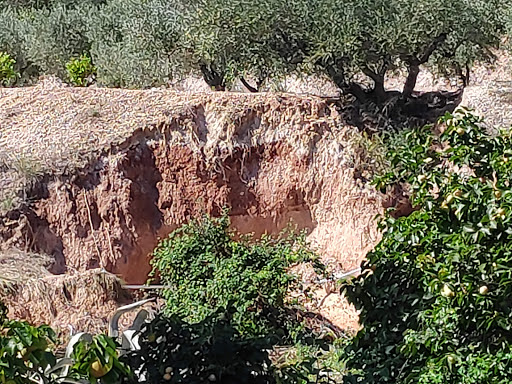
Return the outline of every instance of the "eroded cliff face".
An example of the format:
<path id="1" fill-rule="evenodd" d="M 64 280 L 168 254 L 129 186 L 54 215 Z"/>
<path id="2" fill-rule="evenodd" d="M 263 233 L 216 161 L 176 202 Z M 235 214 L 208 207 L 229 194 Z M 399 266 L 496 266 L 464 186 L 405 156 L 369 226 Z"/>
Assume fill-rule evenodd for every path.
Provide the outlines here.
<path id="1" fill-rule="evenodd" d="M 99 150 L 85 166 L 53 175 L 47 174 L 32 192 L 31 204 L 9 212 L 0 219 L 0 247 L 7 249 L 13 247 L 49 254 L 56 258 L 51 272 L 58 274 L 101 268 L 118 275 L 128 283 L 144 283 L 150 270 L 150 254 L 160 240 L 182 224 L 205 213 L 218 216 L 225 207 L 229 209 L 233 227 L 241 233 L 253 233 L 257 237 L 265 233 L 276 234 L 290 224 L 308 233 L 308 238 L 333 269 L 341 271 L 357 267 L 366 253 L 379 240 L 374 217 L 383 209 L 380 196 L 359 179 L 360 148 L 354 148 L 353 139 L 358 132 L 344 125 L 335 108 L 321 99 L 278 95 L 235 96 L 210 94 L 195 98 L 149 125 L 136 130 L 108 149 Z"/>

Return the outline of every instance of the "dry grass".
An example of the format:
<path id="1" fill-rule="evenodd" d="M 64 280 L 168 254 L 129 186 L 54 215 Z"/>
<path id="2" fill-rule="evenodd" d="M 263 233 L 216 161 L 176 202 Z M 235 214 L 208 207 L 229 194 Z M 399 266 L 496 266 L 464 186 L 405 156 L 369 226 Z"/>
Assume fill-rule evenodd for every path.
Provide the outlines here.
<path id="1" fill-rule="evenodd" d="M 34 87 L 7 89 L 0 89 L 0 159 L 12 164 L 12 158 L 28 159 L 47 171 L 63 171 L 68 168 L 83 166 L 92 154 L 111 149 L 133 135 L 137 130 L 155 128 L 167 123 L 186 123 L 187 118 L 197 116 L 199 106 L 211 107 L 213 105 L 236 118 L 236 113 L 242 112 L 253 105 L 267 105 L 279 98 L 287 98 L 286 95 L 267 94 L 219 93 L 180 93 L 165 89 L 137 90 L 94 88 L 72 88 L 46 80 Z M 299 97 L 289 96 L 294 99 L 302 99 Z M 6 159 L 7 153 L 12 157 Z M 307 97 L 301 97 L 306 101 Z"/>
<path id="2" fill-rule="evenodd" d="M 39 324 L 44 323 L 52 326 L 60 332 L 66 332 L 69 324 L 78 331 L 102 332 L 106 330 L 106 324 L 111 314 L 118 306 L 121 290 L 121 283 L 117 277 L 100 270 L 91 270 L 79 273 L 67 275 L 44 275 L 14 282 L 12 288 L 0 291 L 0 300 L 6 303 L 9 309 L 9 315 L 14 318 L 22 318 L 32 323 Z"/>
<path id="3" fill-rule="evenodd" d="M 16 287 L 21 283 L 28 280 L 49 276 L 48 268 L 52 265 L 53 259 L 49 256 L 12 249 L 6 251 L 0 252 L 0 295 L 9 295 L 15 293 Z"/>
<path id="4" fill-rule="evenodd" d="M 287 105 L 316 105 L 308 96 L 267 94 L 219 93 L 197 93 L 177 92 L 163 89 L 137 90 L 68 87 L 55 80 L 47 79 L 34 87 L 8 89 L 0 87 L 0 207 L 8 208 L 19 203 L 31 183 L 42 174 L 62 174 L 86 166 L 101 153 L 109 154 L 147 136 L 156 137 L 155 132 L 163 128 L 170 139 L 199 149 L 203 148 L 206 156 L 212 158 L 230 151 L 231 144 L 248 147 L 256 141 L 258 134 L 246 135 L 246 139 L 252 137 L 253 143 L 244 142 L 240 138 L 246 133 L 237 131 L 238 123 L 251 113 L 264 114 L 266 108 L 284 104 L 275 108 L 276 115 L 267 122 L 262 122 L 262 128 L 301 124 L 296 113 L 292 122 L 286 121 L 286 116 L 278 116 L 281 110 L 290 110 Z M 201 137 L 197 127 L 202 124 L 212 125 L 209 131 L 218 132 L 218 136 Z M 286 134 L 287 128 L 275 133 L 275 139 Z M 273 140 L 268 129 L 264 141 Z M 226 140 L 226 135 L 233 138 L 232 143 Z M 205 115 L 211 116 L 206 122 Z"/>

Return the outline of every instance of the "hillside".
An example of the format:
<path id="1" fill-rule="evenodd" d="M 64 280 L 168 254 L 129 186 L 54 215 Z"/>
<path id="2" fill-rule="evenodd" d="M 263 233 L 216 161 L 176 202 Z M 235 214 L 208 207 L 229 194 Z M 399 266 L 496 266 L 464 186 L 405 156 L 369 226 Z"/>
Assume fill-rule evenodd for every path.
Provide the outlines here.
<path id="1" fill-rule="evenodd" d="M 63 87 L 43 82 L 35 88 L 2 89 L 0 125 L 2 132 L 0 146 L 4 159 L 4 200 L 10 199 L 0 219 L 1 248 L 6 252 L 13 248 L 49 255 L 54 259 L 50 271 L 54 274 L 79 278 L 87 270 L 102 268 L 121 277 L 126 283 L 144 283 L 150 269 L 148 256 L 161 238 L 191 218 L 206 213 L 218 215 L 225 207 L 229 208 L 233 227 L 241 233 L 276 234 L 290 223 L 307 232 L 308 238 L 336 273 L 356 268 L 378 238 L 374 216 L 382 210 L 382 198 L 363 182 L 366 171 L 375 167 L 378 159 L 372 159 L 365 146 L 369 142 L 354 128 L 344 125 L 334 106 L 319 98 L 285 94 L 177 93 L 167 90 L 132 91 L 94 88 L 82 89 Z M 36 293 L 30 287 L 38 280 L 50 281 L 55 277 L 49 274 L 26 281 L 21 275 L 8 297 L 13 315 L 53 324 L 64 326 L 59 309 L 52 313 L 34 309 L 43 303 L 44 290 Z M 329 295 L 320 311 L 340 326 L 356 328 L 356 316 L 337 295 Z M 70 297 L 75 313 L 64 318 L 83 318 L 76 327 L 84 325 L 87 308 L 74 305 L 75 297 Z M 101 325 L 112 306 L 110 296 L 106 293 L 100 298 L 108 304 L 97 320 Z M 317 291 L 320 301 L 326 291 Z M 25 263 L 30 264 L 32 257 L 28 254 Z M 15 192 L 15 198 L 5 196 Z"/>
<path id="2" fill-rule="evenodd" d="M 366 253 L 380 239 L 373 218 L 386 206 L 397 203 L 377 193 L 367 183 L 367 178 L 384 164 L 382 148 L 343 121 L 335 106 L 326 99 L 308 94 L 319 91 L 304 84 L 295 85 L 305 94 L 181 92 L 163 89 L 133 90 L 68 87 L 48 78 L 34 87 L 0 89 L 0 250 L 0 275 L 3 280 L 2 296 L 10 303 L 11 315 L 63 327 L 71 323 L 77 328 L 102 328 L 111 310 L 128 298 L 115 278 L 104 271 L 115 274 L 128 283 L 144 283 L 149 271 L 149 257 L 158 240 L 191 218 L 206 213 L 219 215 L 223 208 L 229 208 L 233 227 L 241 233 L 276 234 L 290 223 L 308 234 L 308 238 L 332 270 L 338 273 L 356 268 Z M 473 82 L 466 90 L 463 103 L 486 115 L 489 125 L 512 125 L 512 112 L 509 56 L 502 55 L 496 68 L 477 67 L 473 75 Z M 330 288 L 324 285 L 315 287 L 315 299 L 309 306 L 342 328 L 356 329 L 357 315 L 337 294 L 330 294 Z M 437 88 L 440 82 L 424 71 L 420 77 L 420 89 Z M 314 279 L 308 271 L 301 271 L 305 282 Z"/>

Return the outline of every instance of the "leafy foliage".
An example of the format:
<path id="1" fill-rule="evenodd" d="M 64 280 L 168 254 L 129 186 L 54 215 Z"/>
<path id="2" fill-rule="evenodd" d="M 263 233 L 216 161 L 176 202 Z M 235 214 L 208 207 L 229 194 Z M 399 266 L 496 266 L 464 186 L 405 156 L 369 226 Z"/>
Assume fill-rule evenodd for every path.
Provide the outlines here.
<path id="1" fill-rule="evenodd" d="M 278 238 L 265 237 L 257 242 L 248 238 L 234 239 L 234 235 L 229 229 L 229 220 L 227 216 L 216 219 L 205 217 L 182 227 L 163 240 L 155 250 L 153 259 L 154 275 L 159 277 L 163 284 L 171 287 L 162 293 L 167 302 L 165 312 L 169 319 L 161 318 L 151 325 L 144 334 L 143 349 L 151 349 L 150 356 L 160 356 L 161 360 L 139 357 L 138 362 L 144 365 L 148 371 L 153 371 L 155 380 L 161 380 L 164 367 L 184 369 L 179 356 L 198 353 L 205 361 L 204 366 L 197 364 L 197 371 L 205 374 L 223 375 L 234 367 L 254 366 L 251 370 L 262 373 L 248 381 L 288 383 L 331 382 L 331 371 L 338 367 L 327 364 L 329 347 L 333 338 L 322 338 L 300 320 L 300 310 L 285 299 L 290 289 L 298 283 L 286 269 L 297 262 L 312 262 L 321 273 L 324 266 L 316 260 L 315 255 L 307 248 L 303 237 L 282 236 Z M 219 343 L 235 350 L 252 348 L 247 361 L 237 351 L 227 360 L 212 362 L 210 349 L 197 351 L 201 343 L 197 341 L 205 337 L 212 328 L 219 331 Z M 199 333 L 185 344 L 169 337 L 178 323 L 185 328 Z M 267 351 L 279 345 L 285 350 L 270 368 L 267 362 Z M 176 382 L 196 383 L 196 376 L 187 376 L 189 381 Z M 180 353 L 170 354 L 177 346 L 181 346 Z M 186 380 L 180 376 L 175 380 Z"/>
<path id="2" fill-rule="evenodd" d="M 267 384 L 272 383 L 332 383 L 341 377 L 333 372 L 340 371 L 337 351 L 338 343 L 327 354 L 314 345 L 299 344 L 283 353 L 273 362 L 268 352 L 274 347 L 269 337 L 243 337 L 232 325 L 233 315 L 236 310 L 232 308 L 228 310 L 219 309 L 198 323 L 191 323 L 184 321 L 174 314 L 169 317 L 161 315 L 145 327 L 140 338 L 141 350 L 130 353 L 127 358 L 128 363 L 137 370 L 147 383 L 194 383 L 217 382 L 224 384 L 239 383 Z"/>
<path id="3" fill-rule="evenodd" d="M 184 44 L 191 44 L 191 58 L 223 79 L 231 80 L 248 73 L 261 80 L 270 75 L 277 76 L 298 70 L 302 72 L 316 72 L 329 77 L 346 93 L 361 99 L 371 98 L 377 103 L 397 93 L 388 94 L 383 86 L 387 73 L 402 69 L 408 71 L 408 78 L 405 84 L 404 96 L 408 97 L 414 89 L 420 65 L 428 65 L 438 73 L 450 76 L 464 76 L 463 72 L 477 60 L 492 60 L 489 48 L 499 46 L 504 29 L 504 10 L 509 7 L 505 0 L 481 1 L 380 0 L 346 1 L 333 0 L 284 2 L 279 0 L 267 1 L 256 0 L 249 3 L 238 0 L 198 0 L 183 13 L 189 34 Z M 226 86 L 222 81 L 212 85 Z"/>
<path id="4" fill-rule="evenodd" d="M 6 316 L 7 311 L 4 305 L 0 302 L 0 382 L 14 384 L 24 384 L 34 382 L 30 379 L 34 375 L 44 376 L 45 370 L 50 366 L 55 365 L 56 361 L 55 355 L 48 350 L 49 345 L 55 341 L 55 334 L 49 327 L 45 326 L 34 327 L 24 322 L 8 320 Z"/>
<path id="5" fill-rule="evenodd" d="M 55 332 L 49 327 L 44 325 L 36 327 L 29 325 L 28 322 L 8 320 L 6 307 L 0 302 L 0 382 L 11 384 L 25 384 L 37 382 L 52 383 L 56 382 L 67 383 L 75 383 L 79 380 L 94 383 L 100 382 L 106 384 L 111 384 L 124 382 L 132 377 L 130 369 L 124 364 L 120 362 L 114 341 L 105 335 L 94 336 L 92 343 L 81 342 L 75 345 L 71 361 L 58 361 L 51 349 L 56 341 Z M 64 378 L 62 371 L 65 366 L 71 366 Z"/>
<path id="6" fill-rule="evenodd" d="M 92 63 L 91 58 L 85 55 L 81 55 L 79 59 L 71 59 L 66 65 L 67 72 L 71 82 L 75 85 L 80 86 L 85 86 L 92 82 L 92 78 L 96 72 L 96 68 Z"/>
<path id="7" fill-rule="evenodd" d="M 5 28 L 0 33 L 0 49 L 11 53 L 22 69 L 32 76 L 42 73 L 50 73 L 65 77 L 64 65 L 72 57 L 87 53 L 98 67 L 98 82 L 107 86 L 142 87 L 165 85 L 190 73 L 201 73 L 209 85 L 221 91 L 241 77 L 249 88 L 259 89 L 268 79 L 277 79 L 290 73 L 319 73 L 328 77 L 344 92 L 360 98 L 381 102 L 397 95 L 384 89 L 384 79 L 388 73 L 404 69 L 408 74 L 403 93 L 406 99 L 413 92 L 420 65 L 428 65 L 437 73 L 463 78 L 467 84 L 466 70 L 477 60 L 493 60 L 490 48 L 498 47 L 505 29 L 505 16 L 511 6 L 507 0 L 478 1 L 382 0 L 330 0 L 310 1 L 258 0 L 247 2 L 240 0 L 88 0 L 84 3 L 73 0 L 2 0 L 0 19 L 5 19 Z"/>
<path id="8" fill-rule="evenodd" d="M 512 372 L 509 358 L 512 350 L 511 337 L 511 289 L 508 277 L 512 269 L 512 212 L 512 192 L 510 182 L 512 174 L 512 137 L 509 130 L 495 137 L 486 132 L 479 119 L 462 108 L 453 116 L 448 114 L 443 119 L 443 133 L 435 135 L 429 126 L 406 133 L 404 144 L 390 153 L 394 170 L 377 182 L 386 184 L 405 183 L 410 184 L 415 211 L 408 216 L 394 219 L 389 215 L 382 219 L 383 239 L 362 265 L 363 274 L 344 286 L 347 296 L 361 311 L 360 319 L 363 327 L 348 349 L 348 367 L 354 371 L 344 379 L 348 383 L 508 383 Z"/>
<path id="9" fill-rule="evenodd" d="M 187 54 L 184 58 L 189 61 L 186 65 L 201 72 L 206 82 L 215 89 L 222 90 L 234 83 L 240 77 L 248 77 L 257 81 L 251 86 L 259 89 L 270 76 L 277 76 L 285 70 L 277 50 L 278 28 L 285 21 L 279 17 L 285 14 L 284 8 L 285 4 L 279 1 L 266 2 L 258 1 L 248 2 L 241 0 L 197 0 L 184 7 L 183 18 L 187 33 L 186 38 L 182 41 Z"/>
<path id="10" fill-rule="evenodd" d="M 11 58 L 7 53 L 0 52 L 0 84 L 7 85 L 11 83 L 17 76 L 17 74 L 14 68 L 15 60 Z"/>
<path id="11" fill-rule="evenodd" d="M 183 36 L 182 25 L 178 18 L 180 7 L 179 2 L 171 0 L 110 0 L 105 6 L 101 7 L 98 13 L 90 19 L 90 31 L 88 35 L 92 41 L 91 56 L 98 69 L 97 79 L 100 84 L 108 86 L 139 88 L 154 86 L 167 85 L 169 81 L 180 77 L 187 69 L 182 66 L 182 51 L 178 45 L 179 39 Z"/>
<path id="12" fill-rule="evenodd" d="M 129 358 L 131 366 L 140 367 L 140 371 L 146 377 L 144 382 L 153 383 L 197 383 L 218 382 L 227 384 L 232 383 L 265 384 L 273 382 L 273 378 L 270 372 L 270 361 L 267 350 L 268 346 L 263 339 L 259 340 L 252 339 L 246 340 L 233 328 L 229 321 L 230 313 L 220 310 L 206 317 L 200 322 L 192 324 L 186 322 L 175 315 L 169 317 L 159 316 L 150 324 L 146 326 L 141 336 L 141 350 L 133 352 Z"/>
<path id="13" fill-rule="evenodd" d="M 79 0 L 0 0 L 0 8 L 5 8 L 9 7 L 19 9 L 47 9 L 60 4 L 67 6 L 74 6 L 83 2 Z M 101 4 L 105 3 L 105 0 L 87 0 L 94 4 Z"/>
<path id="14" fill-rule="evenodd" d="M 429 65 L 439 73 L 460 77 L 467 66 L 471 66 L 475 61 L 491 59 L 489 48 L 498 46 L 503 32 L 503 11 L 507 6 L 506 2 L 498 0 L 489 1 L 395 0 L 374 0 L 352 1 L 323 0 L 312 3 L 303 1 L 306 9 L 285 34 L 290 34 L 292 41 L 297 41 L 302 55 L 300 59 L 309 70 L 327 75 L 344 93 L 353 95 L 360 100 L 371 99 L 377 103 L 396 95 L 396 92 L 388 94 L 383 86 L 386 74 L 401 69 L 408 71 L 408 78 L 404 86 L 404 98 L 409 97 L 415 86 L 419 65 Z"/>
<path id="15" fill-rule="evenodd" d="M 49 8 L 45 8 L 38 10 L 20 11 L 18 15 L 22 37 L 23 51 L 27 61 L 36 66 L 41 74 L 53 74 L 67 80 L 66 64 L 73 58 L 88 52 L 90 48 L 90 43 L 87 37 L 89 20 L 98 9 L 92 3 L 88 1 L 74 5 L 67 5 L 58 3 Z"/>
<path id="16" fill-rule="evenodd" d="M 289 317 L 284 309 L 286 295 L 295 279 L 285 269 L 294 263 L 312 261 L 314 254 L 306 249 L 303 238 L 295 240 L 290 237 L 272 238 L 266 237 L 251 244 L 246 238 L 236 242 L 229 230 L 229 220 L 226 215 L 219 219 L 206 217 L 199 221 L 183 226 L 161 242 L 155 250 L 153 259 L 154 275 L 158 274 L 163 284 L 172 287 L 163 291 L 163 295 L 166 300 L 166 313 L 179 315 L 193 321 L 200 321 L 221 308 L 235 307 L 236 311 L 233 315 L 234 326 L 242 333 L 254 336 L 261 336 L 278 327 Z"/>
<path id="17" fill-rule="evenodd" d="M 0 29 L 0 51 L 7 52 L 9 53 L 13 60 L 15 60 L 14 69 L 19 75 L 15 85 L 27 83 L 27 77 L 35 77 L 38 71 L 27 59 L 23 41 L 23 27 L 18 13 L 10 7 L 0 7 L 0 25 L 3 25 Z"/>
<path id="18" fill-rule="evenodd" d="M 72 356 L 74 363 L 71 367 L 69 376 L 75 378 L 87 378 L 91 383 L 95 383 L 100 379 L 101 383 L 108 384 L 120 383 L 130 379 L 132 376 L 131 369 L 119 360 L 117 346 L 111 338 L 103 334 L 99 334 L 94 337 L 91 344 L 83 341 L 75 345 Z"/>

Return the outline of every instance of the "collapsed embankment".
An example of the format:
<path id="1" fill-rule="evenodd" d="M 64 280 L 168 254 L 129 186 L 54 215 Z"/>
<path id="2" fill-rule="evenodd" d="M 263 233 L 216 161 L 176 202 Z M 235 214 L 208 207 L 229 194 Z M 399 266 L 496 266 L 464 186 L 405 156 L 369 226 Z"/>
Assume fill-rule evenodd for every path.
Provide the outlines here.
<path id="1" fill-rule="evenodd" d="M 118 275 L 127 283 L 144 283 L 150 269 L 149 257 L 158 240 L 189 220 L 205 213 L 219 215 L 225 207 L 229 209 L 233 227 L 242 233 L 276 234 L 290 223 L 307 232 L 308 238 L 333 270 L 341 271 L 357 267 L 366 253 L 379 240 L 374 218 L 382 209 L 382 198 L 364 182 L 364 172 L 375 166 L 361 142 L 364 138 L 353 128 L 345 125 L 334 106 L 320 98 L 273 94 L 180 94 L 163 90 L 137 91 L 52 87 L 42 84 L 34 88 L 0 91 L 0 149 L 4 162 L 4 199 L 16 190 L 15 201 L 0 217 L 0 249 L 18 249 L 47 254 L 54 258 L 51 273 L 72 275 L 95 268 L 103 268 Z M 320 311 L 337 324 L 354 326 L 356 317 L 337 296 L 325 301 Z M 26 182 L 31 175 L 23 175 L 23 167 L 13 167 L 20 159 L 36 168 L 35 182 Z M 51 323 L 59 317 L 59 312 L 41 320 Z M 25 180 L 17 184 L 11 180 Z"/>

